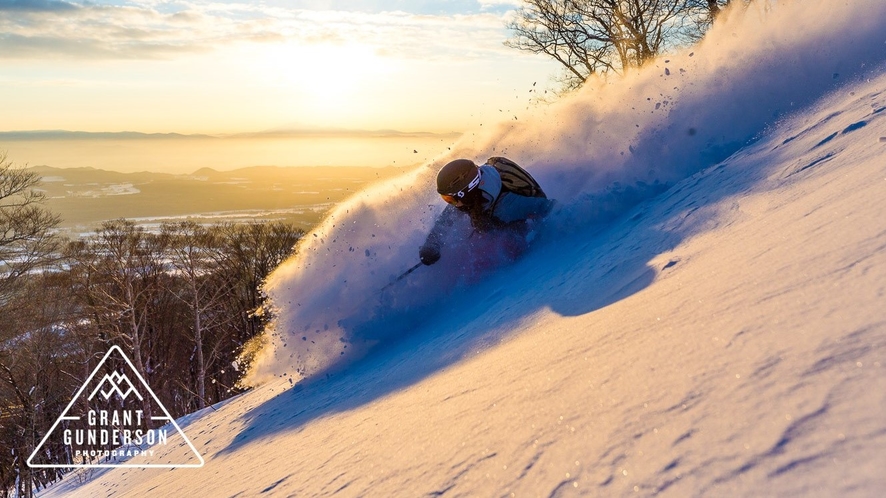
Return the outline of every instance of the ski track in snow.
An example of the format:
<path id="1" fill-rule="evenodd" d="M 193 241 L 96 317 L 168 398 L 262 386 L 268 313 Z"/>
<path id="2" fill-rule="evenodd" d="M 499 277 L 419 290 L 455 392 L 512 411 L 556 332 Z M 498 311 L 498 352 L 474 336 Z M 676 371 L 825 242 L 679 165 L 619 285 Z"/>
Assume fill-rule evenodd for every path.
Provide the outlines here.
<path id="1" fill-rule="evenodd" d="M 343 207 L 303 246 L 301 256 L 276 273 L 269 287 L 279 309 L 277 348 L 257 373 L 281 377 L 220 405 L 186 417 L 179 424 L 208 461 L 202 469 L 102 471 L 84 486 L 69 477 L 45 496 L 510 496 L 878 496 L 886 486 L 886 369 L 886 319 L 881 304 L 886 293 L 886 142 L 886 74 L 882 66 L 886 5 L 859 1 L 850 9 L 802 4 L 801 13 L 782 3 L 771 16 L 793 17 L 798 29 L 782 33 L 753 17 L 718 28 L 708 45 L 669 59 L 670 75 L 687 81 L 658 111 L 606 111 L 593 92 L 545 111 L 550 127 L 511 124 L 457 151 L 500 151 L 532 167 L 564 206 L 537 245 L 522 259 L 445 294 L 466 275 L 446 266 L 416 271 L 384 305 L 396 310 L 374 316 L 362 295 L 385 285 L 414 253 L 435 208 L 414 221 L 415 207 L 430 205 L 433 171 L 445 158 L 395 183 L 377 187 Z M 384 340 L 371 354 L 340 361 L 339 368 L 290 385 L 291 368 L 319 371 L 341 356 L 336 347 L 366 337 Z M 614 91 L 637 101 L 672 84 L 651 70 L 636 76 L 630 90 L 603 87 L 599 99 Z M 588 167 L 580 182 L 565 182 L 566 167 Z M 759 47 L 744 46 L 753 31 L 770 37 Z M 633 183 L 673 185 L 663 193 Z M 611 141 L 591 140 L 605 129 Z"/>

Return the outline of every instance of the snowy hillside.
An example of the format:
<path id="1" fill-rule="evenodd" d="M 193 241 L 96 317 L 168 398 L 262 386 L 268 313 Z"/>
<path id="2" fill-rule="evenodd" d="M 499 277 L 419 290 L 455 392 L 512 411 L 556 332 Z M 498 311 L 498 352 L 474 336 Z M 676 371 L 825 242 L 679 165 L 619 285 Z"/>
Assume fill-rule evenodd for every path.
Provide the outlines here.
<path id="1" fill-rule="evenodd" d="M 83 485 L 72 475 L 43 496 L 571 496 L 575 495 L 756 496 L 879 496 L 886 487 L 886 312 L 886 74 L 886 5 L 872 1 L 756 12 L 717 27 L 705 44 L 631 77 L 627 86 L 598 85 L 576 98 L 460 144 L 456 153 L 479 159 L 503 151 L 536 171 L 562 205 L 531 252 L 515 263 L 480 275 L 468 275 L 452 262 L 419 269 L 389 293 L 375 292 L 412 263 L 423 233 L 440 207 L 429 186 L 440 160 L 406 178 L 379 187 L 343 206 L 301 248 L 301 256 L 276 272 L 269 289 L 280 312 L 277 333 L 252 378 L 265 382 L 250 392 L 179 421 L 207 463 L 200 469 L 102 469 Z M 801 29 L 777 29 L 788 17 Z M 377 346 L 362 356 L 349 351 L 372 344 Z"/>

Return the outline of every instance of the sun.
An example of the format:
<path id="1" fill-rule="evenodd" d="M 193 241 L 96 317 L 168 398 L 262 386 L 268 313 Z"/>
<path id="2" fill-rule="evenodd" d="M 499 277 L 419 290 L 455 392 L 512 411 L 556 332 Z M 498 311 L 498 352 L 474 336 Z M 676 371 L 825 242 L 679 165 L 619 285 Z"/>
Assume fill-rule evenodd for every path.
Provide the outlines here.
<path id="1" fill-rule="evenodd" d="M 322 100 L 343 99 L 352 94 L 358 87 L 358 79 L 349 74 L 355 69 L 351 67 L 351 63 L 361 64 L 360 58 L 354 58 L 344 48 L 333 46 L 313 46 L 311 47 L 301 47 L 286 54 L 282 60 L 281 75 L 285 80 L 307 93 L 312 97 Z"/>
<path id="2" fill-rule="evenodd" d="M 267 50 L 264 55 L 265 63 L 264 71 L 281 85 L 285 85 L 305 106 L 320 111 L 337 111 L 354 104 L 356 100 L 366 97 L 363 93 L 366 89 L 377 85 L 392 72 L 392 64 L 388 59 L 378 55 L 372 47 L 352 44 L 334 44 L 302 45 L 287 43 Z"/>

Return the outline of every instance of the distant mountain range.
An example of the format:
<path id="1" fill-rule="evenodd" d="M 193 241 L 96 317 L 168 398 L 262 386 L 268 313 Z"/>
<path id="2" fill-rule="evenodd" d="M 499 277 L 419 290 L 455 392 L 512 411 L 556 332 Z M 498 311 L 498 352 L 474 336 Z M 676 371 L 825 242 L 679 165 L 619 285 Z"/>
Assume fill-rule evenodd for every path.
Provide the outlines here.
<path id="1" fill-rule="evenodd" d="M 92 132 L 57 130 L 34 130 L 32 131 L 16 131 L 0 132 L 0 141 L 7 140 L 54 140 L 77 139 L 168 139 L 209 138 L 217 138 L 210 135 L 196 134 L 188 135 L 176 133 L 145 133 L 128 131 L 120 132 Z"/>
<path id="2" fill-rule="evenodd" d="M 462 133 L 456 132 L 441 133 L 425 132 L 406 132 L 395 130 L 360 130 L 331 128 L 329 129 L 276 129 L 254 132 L 215 135 L 203 134 L 157 133 L 146 133 L 130 131 L 114 132 L 94 132 L 59 130 L 33 130 L 0 132 L 0 141 L 57 140 L 107 140 L 198 139 L 251 138 L 274 138 L 324 136 L 359 137 L 457 137 Z"/>
<path id="3" fill-rule="evenodd" d="M 37 166 L 29 169 L 41 175 L 42 181 L 38 188 L 45 193 L 47 207 L 62 217 L 61 228 L 72 233 L 87 232 L 103 221 L 122 217 L 135 220 L 140 223 L 151 224 L 178 219 L 191 219 L 199 222 L 283 220 L 308 229 L 319 221 L 330 207 L 372 183 L 404 173 L 402 168 L 338 167 L 306 167 L 292 168 L 268 166 L 247 167 L 229 171 L 201 168 L 190 174 L 176 174 L 148 172 L 124 173 L 93 168 L 60 168 Z"/>

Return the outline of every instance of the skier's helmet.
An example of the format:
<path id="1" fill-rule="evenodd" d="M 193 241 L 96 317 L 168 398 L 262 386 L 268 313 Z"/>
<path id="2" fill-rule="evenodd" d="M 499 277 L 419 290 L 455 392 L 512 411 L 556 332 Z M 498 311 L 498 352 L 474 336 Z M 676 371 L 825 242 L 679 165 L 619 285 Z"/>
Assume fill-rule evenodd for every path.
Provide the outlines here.
<path id="1" fill-rule="evenodd" d="M 457 159 L 446 164 L 439 172 L 437 176 L 437 191 L 446 201 L 453 204 L 465 199 L 465 197 L 479 185 L 481 177 L 479 168 L 474 162 L 468 159 Z"/>

